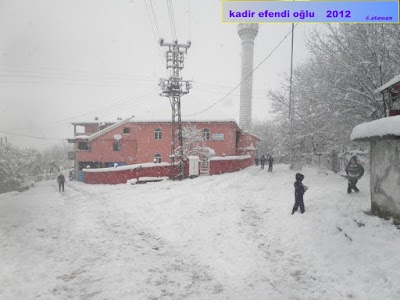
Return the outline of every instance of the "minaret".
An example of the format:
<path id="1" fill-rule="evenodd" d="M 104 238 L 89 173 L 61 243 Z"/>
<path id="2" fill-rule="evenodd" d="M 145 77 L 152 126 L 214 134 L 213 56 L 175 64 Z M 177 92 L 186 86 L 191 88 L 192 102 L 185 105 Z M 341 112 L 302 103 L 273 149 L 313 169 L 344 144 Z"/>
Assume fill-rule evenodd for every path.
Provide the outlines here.
<path id="1" fill-rule="evenodd" d="M 239 123 L 240 127 L 244 130 L 249 130 L 252 124 L 251 120 L 252 112 L 252 75 L 250 76 L 244 81 L 243 80 L 253 71 L 253 63 L 254 41 L 258 33 L 259 27 L 257 23 L 252 23 L 248 24 L 240 23 L 238 26 L 238 34 L 241 39 L 241 77 L 242 83 L 240 89 L 240 116 Z"/>

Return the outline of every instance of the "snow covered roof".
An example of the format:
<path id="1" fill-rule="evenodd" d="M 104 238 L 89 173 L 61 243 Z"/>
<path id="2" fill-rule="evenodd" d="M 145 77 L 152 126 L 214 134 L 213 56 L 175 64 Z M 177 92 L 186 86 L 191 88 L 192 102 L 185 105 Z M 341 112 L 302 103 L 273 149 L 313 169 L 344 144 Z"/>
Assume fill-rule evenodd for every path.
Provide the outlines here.
<path id="1" fill-rule="evenodd" d="M 351 134 L 351 140 L 359 140 L 379 137 L 390 136 L 395 136 L 400 137 L 400 116 L 392 116 L 369 122 L 360 124 L 356 126 L 353 130 Z"/>
<path id="2" fill-rule="evenodd" d="M 256 150 L 256 149 L 253 145 L 252 143 L 250 146 L 242 148 L 239 148 L 239 150 Z"/>
<path id="3" fill-rule="evenodd" d="M 217 157 L 213 157 L 209 159 L 215 161 L 222 160 L 243 160 L 251 158 L 251 156 L 249 155 L 245 155 L 241 156 L 231 156 Z"/>
<path id="4" fill-rule="evenodd" d="M 191 119 L 186 119 L 186 118 L 182 120 L 182 123 L 234 123 L 239 127 L 235 120 L 233 119 L 209 119 L 205 120 Z M 131 123 L 171 123 L 171 119 L 170 118 L 166 119 L 156 119 L 152 120 L 146 119 L 141 119 L 136 117 L 129 122 Z"/>
<path id="5" fill-rule="evenodd" d="M 254 137 L 258 140 L 261 141 L 262 140 L 261 137 L 257 136 L 258 135 L 245 131 L 243 131 L 242 134 L 247 134 Z"/>
<path id="6" fill-rule="evenodd" d="M 101 123 L 109 125 L 112 124 L 122 121 L 120 120 L 116 120 L 114 121 L 110 120 L 106 121 L 100 120 L 95 120 L 91 121 L 85 121 L 73 122 L 70 124 L 75 125 L 84 125 L 97 124 Z"/>
<path id="7" fill-rule="evenodd" d="M 74 139 L 87 139 L 90 137 L 87 135 L 78 135 L 80 136 L 75 136 Z"/>
<path id="8" fill-rule="evenodd" d="M 89 141 L 90 141 L 112 130 L 128 122 L 135 116 L 131 116 L 131 117 L 125 119 L 108 127 L 93 134 L 89 137 Z"/>
<path id="9" fill-rule="evenodd" d="M 375 93 L 379 93 L 393 85 L 399 82 L 400 82 L 400 74 L 394 77 L 394 78 L 383 85 L 374 91 Z"/>

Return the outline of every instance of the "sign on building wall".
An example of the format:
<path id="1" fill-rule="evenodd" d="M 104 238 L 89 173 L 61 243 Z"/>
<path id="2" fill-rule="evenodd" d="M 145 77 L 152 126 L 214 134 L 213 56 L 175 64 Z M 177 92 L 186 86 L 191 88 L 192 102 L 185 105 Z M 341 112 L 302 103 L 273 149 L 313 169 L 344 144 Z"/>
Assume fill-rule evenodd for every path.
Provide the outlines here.
<path id="1" fill-rule="evenodd" d="M 213 133 L 212 136 L 212 140 L 217 141 L 223 141 L 224 139 L 224 134 L 222 133 Z"/>

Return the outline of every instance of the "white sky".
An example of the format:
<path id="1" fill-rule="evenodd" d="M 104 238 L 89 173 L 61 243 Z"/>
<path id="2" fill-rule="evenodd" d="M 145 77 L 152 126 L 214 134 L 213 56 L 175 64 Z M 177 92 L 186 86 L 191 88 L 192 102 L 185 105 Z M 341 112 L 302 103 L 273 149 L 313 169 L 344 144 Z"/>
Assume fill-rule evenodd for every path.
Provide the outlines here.
<path id="1" fill-rule="evenodd" d="M 169 100 L 159 96 L 158 79 L 167 75 L 145 6 L 146 1 L 151 17 L 151 8 L 149 0 L 0 0 L 0 130 L 18 134 L 60 139 L 74 136 L 71 122 L 92 119 L 96 116 L 106 120 L 134 115 L 142 119 L 171 118 Z M 240 80 L 240 43 L 235 24 L 222 24 L 220 18 L 220 0 L 173 0 L 177 35 L 180 42 L 192 40 L 192 46 L 188 51 L 183 72 L 184 79 L 193 80 L 193 88 L 190 93 L 182 98 L 182 118 L 200 112 L 226 95 Z M 254 74 L 253 121 L 268 118 L 269 103 L 265 95 L 268 89 L 279 88 L 282 74 L 290 70 L 290 35 L 277 50 Z M 255 42 L 254 67 L 271 51 L 290 30 L 291 24 L 262 24 Z M 239 119 L 239 88 L 226 99 L 208 111 L 193 118 L 205 119 L 210 118 Z M 152 0 L 160 34 L 167 42 L 172 40 L 166 0 Z M 295 64 L 308 57 L 303 38 L 312 25 L 300 24 L 296 27 L 295 42 Z M 7 136 L 11 143 L 27 146 L 43 147 L 56 141 L 40 140 L 0 132 L 0 137 Z"/>

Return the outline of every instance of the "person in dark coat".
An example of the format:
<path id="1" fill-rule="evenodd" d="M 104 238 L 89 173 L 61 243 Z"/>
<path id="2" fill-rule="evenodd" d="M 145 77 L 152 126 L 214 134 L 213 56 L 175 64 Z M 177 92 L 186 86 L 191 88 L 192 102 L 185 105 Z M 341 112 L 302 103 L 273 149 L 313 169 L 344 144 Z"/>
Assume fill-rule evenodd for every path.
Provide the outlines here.
<path id="1" fill-rule="evenodd" d="M 63 174 L 62 173 L 58 173 L 60 174 L 57 176 L 58 187 L 59 185 L 59 190 L 61 193 L 61 188 L 64 193 L 64 188 L 65 178 Z"/>
<path id="2" fill-rule="evenodd" d="M 257 153 L 254 158 L 254 160 L 257 167 L 259 163 L 259 159 Z"/>
<path id="3" fill-rule="evenodd" d="M 269 169 L 268 167 L 268 172 L 272 172 L 273 166 L 273 162 L 274 160 L 271 154 L 268 159 Z"/>
<path id="4" fill-rule="evenodd" d="M 267 160 L 264 155 L 262 155 L 260 161 L 261 165 L 261 169 L 264 169 L 264 166 Z"/>
<path id="5" fill-rule="evenodd" d="M 299 206 L 302 214 L 305 212 L 305 209 L 303 196 L 308 187 L 303 184 L 302 182 L 304 178 L 304 174 L 298 173 L 294 176 L 296 180 L 294 184 L 295 190 L 295 202 L 294 206 L 292 210 L 292 216 L 297 210 Z"/>
<path id="6" fill-rule="evenodd" d="M 348 185 L 347 192 L 349 194 L 354 190 L 355 192 L 359 192 L 359 190 L 356 185 L 359 179 L 363 176 L 364 172 L 364 168 L 357 162 L 357 158 L 356 156 L 352 156 L 347 166 L 346 167 L 346 172 L 348 181 Z"/>

